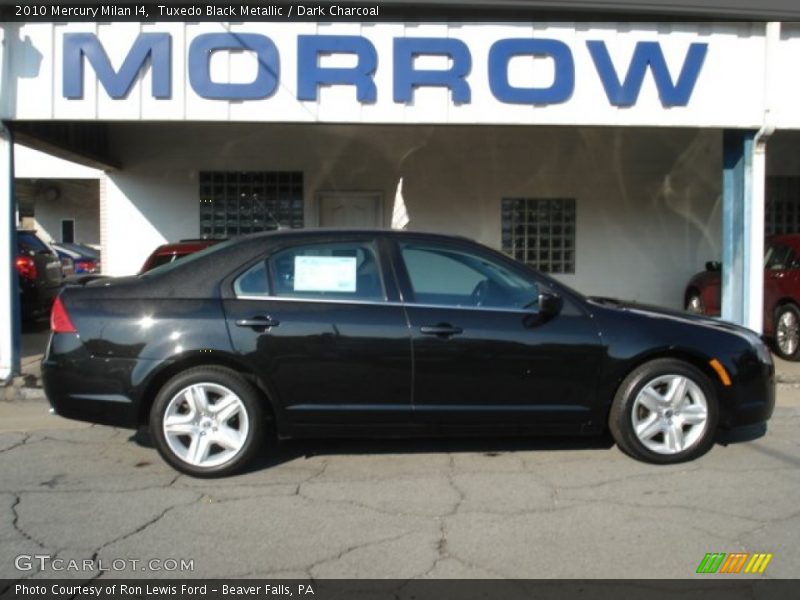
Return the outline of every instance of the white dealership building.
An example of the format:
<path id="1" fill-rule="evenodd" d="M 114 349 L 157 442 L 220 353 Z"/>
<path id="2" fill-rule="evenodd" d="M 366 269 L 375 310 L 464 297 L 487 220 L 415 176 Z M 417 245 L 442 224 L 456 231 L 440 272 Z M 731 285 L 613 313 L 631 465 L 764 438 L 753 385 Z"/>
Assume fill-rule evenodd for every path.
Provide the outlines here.
<path id="1" fill-rule="evenodd" d="M 283 226 L 390 227 L 402 203 L 412 229 L 463 235 L 513 254 L 586 294 L 620 297 L 681 308 L 686 281 L 709 260 L 725 260 L 723 316 L 760 329 L 763 233 L 800 230 L 800 40 L 800 25 L 783 23 L 489 22 L 283 22 L 209 23 L 4 23 L 0 115 L 6 127 L 0 149 L 4 239 L 13 229 L 13 141 L 101 170 L 97 216 L 104 271 L 113 276 L 135 273 L 156 245 L 185 238 L 226 237 Z M 4 246 L 0 259 L 3 275 L 0 299 L 0 378 L 14 367 L 12 260 Z"/>

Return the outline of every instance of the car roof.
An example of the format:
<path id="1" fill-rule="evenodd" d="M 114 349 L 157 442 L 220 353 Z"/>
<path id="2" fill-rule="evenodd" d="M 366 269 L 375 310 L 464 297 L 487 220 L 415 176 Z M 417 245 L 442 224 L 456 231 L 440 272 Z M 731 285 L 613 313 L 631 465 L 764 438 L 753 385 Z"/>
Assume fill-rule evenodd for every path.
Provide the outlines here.
<path id="1" fill-rule="evenodd" d="M 448 240 L 473 241 L 464 236 L 414 231 L 370 228 L 333 228 L 318 228 L 284 229 L 245 234 L 229 238 L 234 241 L 241 241 L 248 240 L 255 241 L 260 239 L 272 241 L 286 240 L 306 237 L 310 238 L 343 237 L 395 236 L 400 237 L 422 237 L 431 239 Z M 178 251 L 186 251 L 193 252 L 226 240 L 222 239 L 200 239 L 196 240 L 184 240 L 159 246 L 152 254 L 169 254 Z"/>
<path id="2" fill-rule="evenodd" d="M 206 240 L 183 240 L 179 242 L 164 244 L 158 247 L 154 250 L 153 254 L 157 255 L 172 254 L 181 252 L 184 253 L 191 253 L 222 241 L 218 239 L 210 239 Z"/>
<path id="3" fill-rule="evenodd" d="M 285 229 L 256 233 L 241 236 L 237 239 L 257 239 L 262 238 L 276 240 L 283 238 L 290 239 L 307 237 L 311 238 L 340 237 L 367 237 L 371 236 L 382 237 L 408 237 L 436 239 L 444 240 L 474 241 L 464 235 L 434 233 L 410 230 L 402 230 L 371 228 L 329 228 L 321 227 L 319 228 Z"/>
<path id="4" fill-rule="evenodd" d="M 800 234 L 777 234 L 779 235 L 774 235 L 767 238 L 767 243 L 773 245 L 781 245 L 789 247 L 796 252 L 800 253 Z"/>

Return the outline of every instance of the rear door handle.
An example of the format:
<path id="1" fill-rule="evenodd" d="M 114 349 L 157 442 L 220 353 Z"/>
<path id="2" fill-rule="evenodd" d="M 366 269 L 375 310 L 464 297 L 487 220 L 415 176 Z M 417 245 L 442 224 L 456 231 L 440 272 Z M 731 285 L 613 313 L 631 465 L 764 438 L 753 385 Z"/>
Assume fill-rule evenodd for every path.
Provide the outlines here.
<path id="1" fill-rule="evenodd" d="M 235 321 L 236 326 L 257 329 L 267 329 L 278 326 L 280 322 L 268 316 L 259 315 L 248 319 L 240 319 Z"/>
<path id="2" fill-rule="evenodd" d="M 433 326 L 424 326 L 420 327 L 420 332 L 425 335 L 434 335 L 438 337 L 449 337 L 463 333 L 463 329 L 459 327 L 456 327 L 445 324 Z"/>

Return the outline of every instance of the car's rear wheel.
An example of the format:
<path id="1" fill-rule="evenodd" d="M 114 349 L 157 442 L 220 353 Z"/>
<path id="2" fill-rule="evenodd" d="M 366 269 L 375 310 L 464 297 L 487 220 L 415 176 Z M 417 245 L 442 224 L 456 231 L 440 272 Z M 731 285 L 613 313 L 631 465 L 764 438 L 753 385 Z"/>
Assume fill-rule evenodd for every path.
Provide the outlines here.
<path id="1" fill-rule="evenodd" d="M 693 366 L 683 361 L 671 359 L 658 359 L 644 364 L 636 369 L 623 381 L 613 401 L 609 419 L 609 427 L 614 438 L 620 448 L 631 456 L 644 461 L 660 464 L 670 464 L 691 460 L 705 453 L 713 443 L 718 421 L 718 404 L 712 384 L 704 374 Z"/>
<path id="2" fill-rule="evenodd" d="M 776 353 L 782 358 L 788 360 L 796 361 L 800 360 L 800 310 L 793 304 L 786 304 L 781 306 L 776 310 L 775 317 L 775 331 L 774 344 Z"/>
<path id="3" fill-rule="evenodd" d="M 687 294 L 685 305 L 685 311 L 696 314 L 704 314 L 704 306 L 701 294 L 698 290 L 692 289 Z"/>
<path id="4" fill-rule="evenodd" d="M 158 393 L 151 410 L 150 426 L 152 437 L 160 454 L 171 466 L 184 473 L 198 477 L 223 476 L 232 474 L 244 467 L 259 449 L 264 436 L 264 417 L 259 395 L 252 385 L 234 371 L 220 367 L 196 367 L 177 375 L 168 381 Z"/>

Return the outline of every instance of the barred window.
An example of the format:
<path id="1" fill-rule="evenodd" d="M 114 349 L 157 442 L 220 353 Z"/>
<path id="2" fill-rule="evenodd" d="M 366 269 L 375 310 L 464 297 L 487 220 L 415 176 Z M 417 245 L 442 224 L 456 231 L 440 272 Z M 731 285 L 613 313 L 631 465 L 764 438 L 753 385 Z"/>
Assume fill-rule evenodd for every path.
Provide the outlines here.
<path id="1" fill-rule="evenodd" d="M 277 229 L 278 224 L 290 228 L 302 228 L 304 224 L 303 172 L 199 172 L 200 236 L 211 238 L 225 238 L 237 235 Z"/>
<path id="2" fill-rule="evenodd" d="M 503 198 L 502 203 L 502 248 L 505 253 L 543 272 L 554 273 L 575 273 L 576 213 L 576 200 L 567 198 Z"/>
<path id="3" fill-rule="evenodd" d="M 766 182 L 765 231 L 766 235 L 793 233 L 800 233 L 800 178 L 789 176 L 768 176 Z"/>

